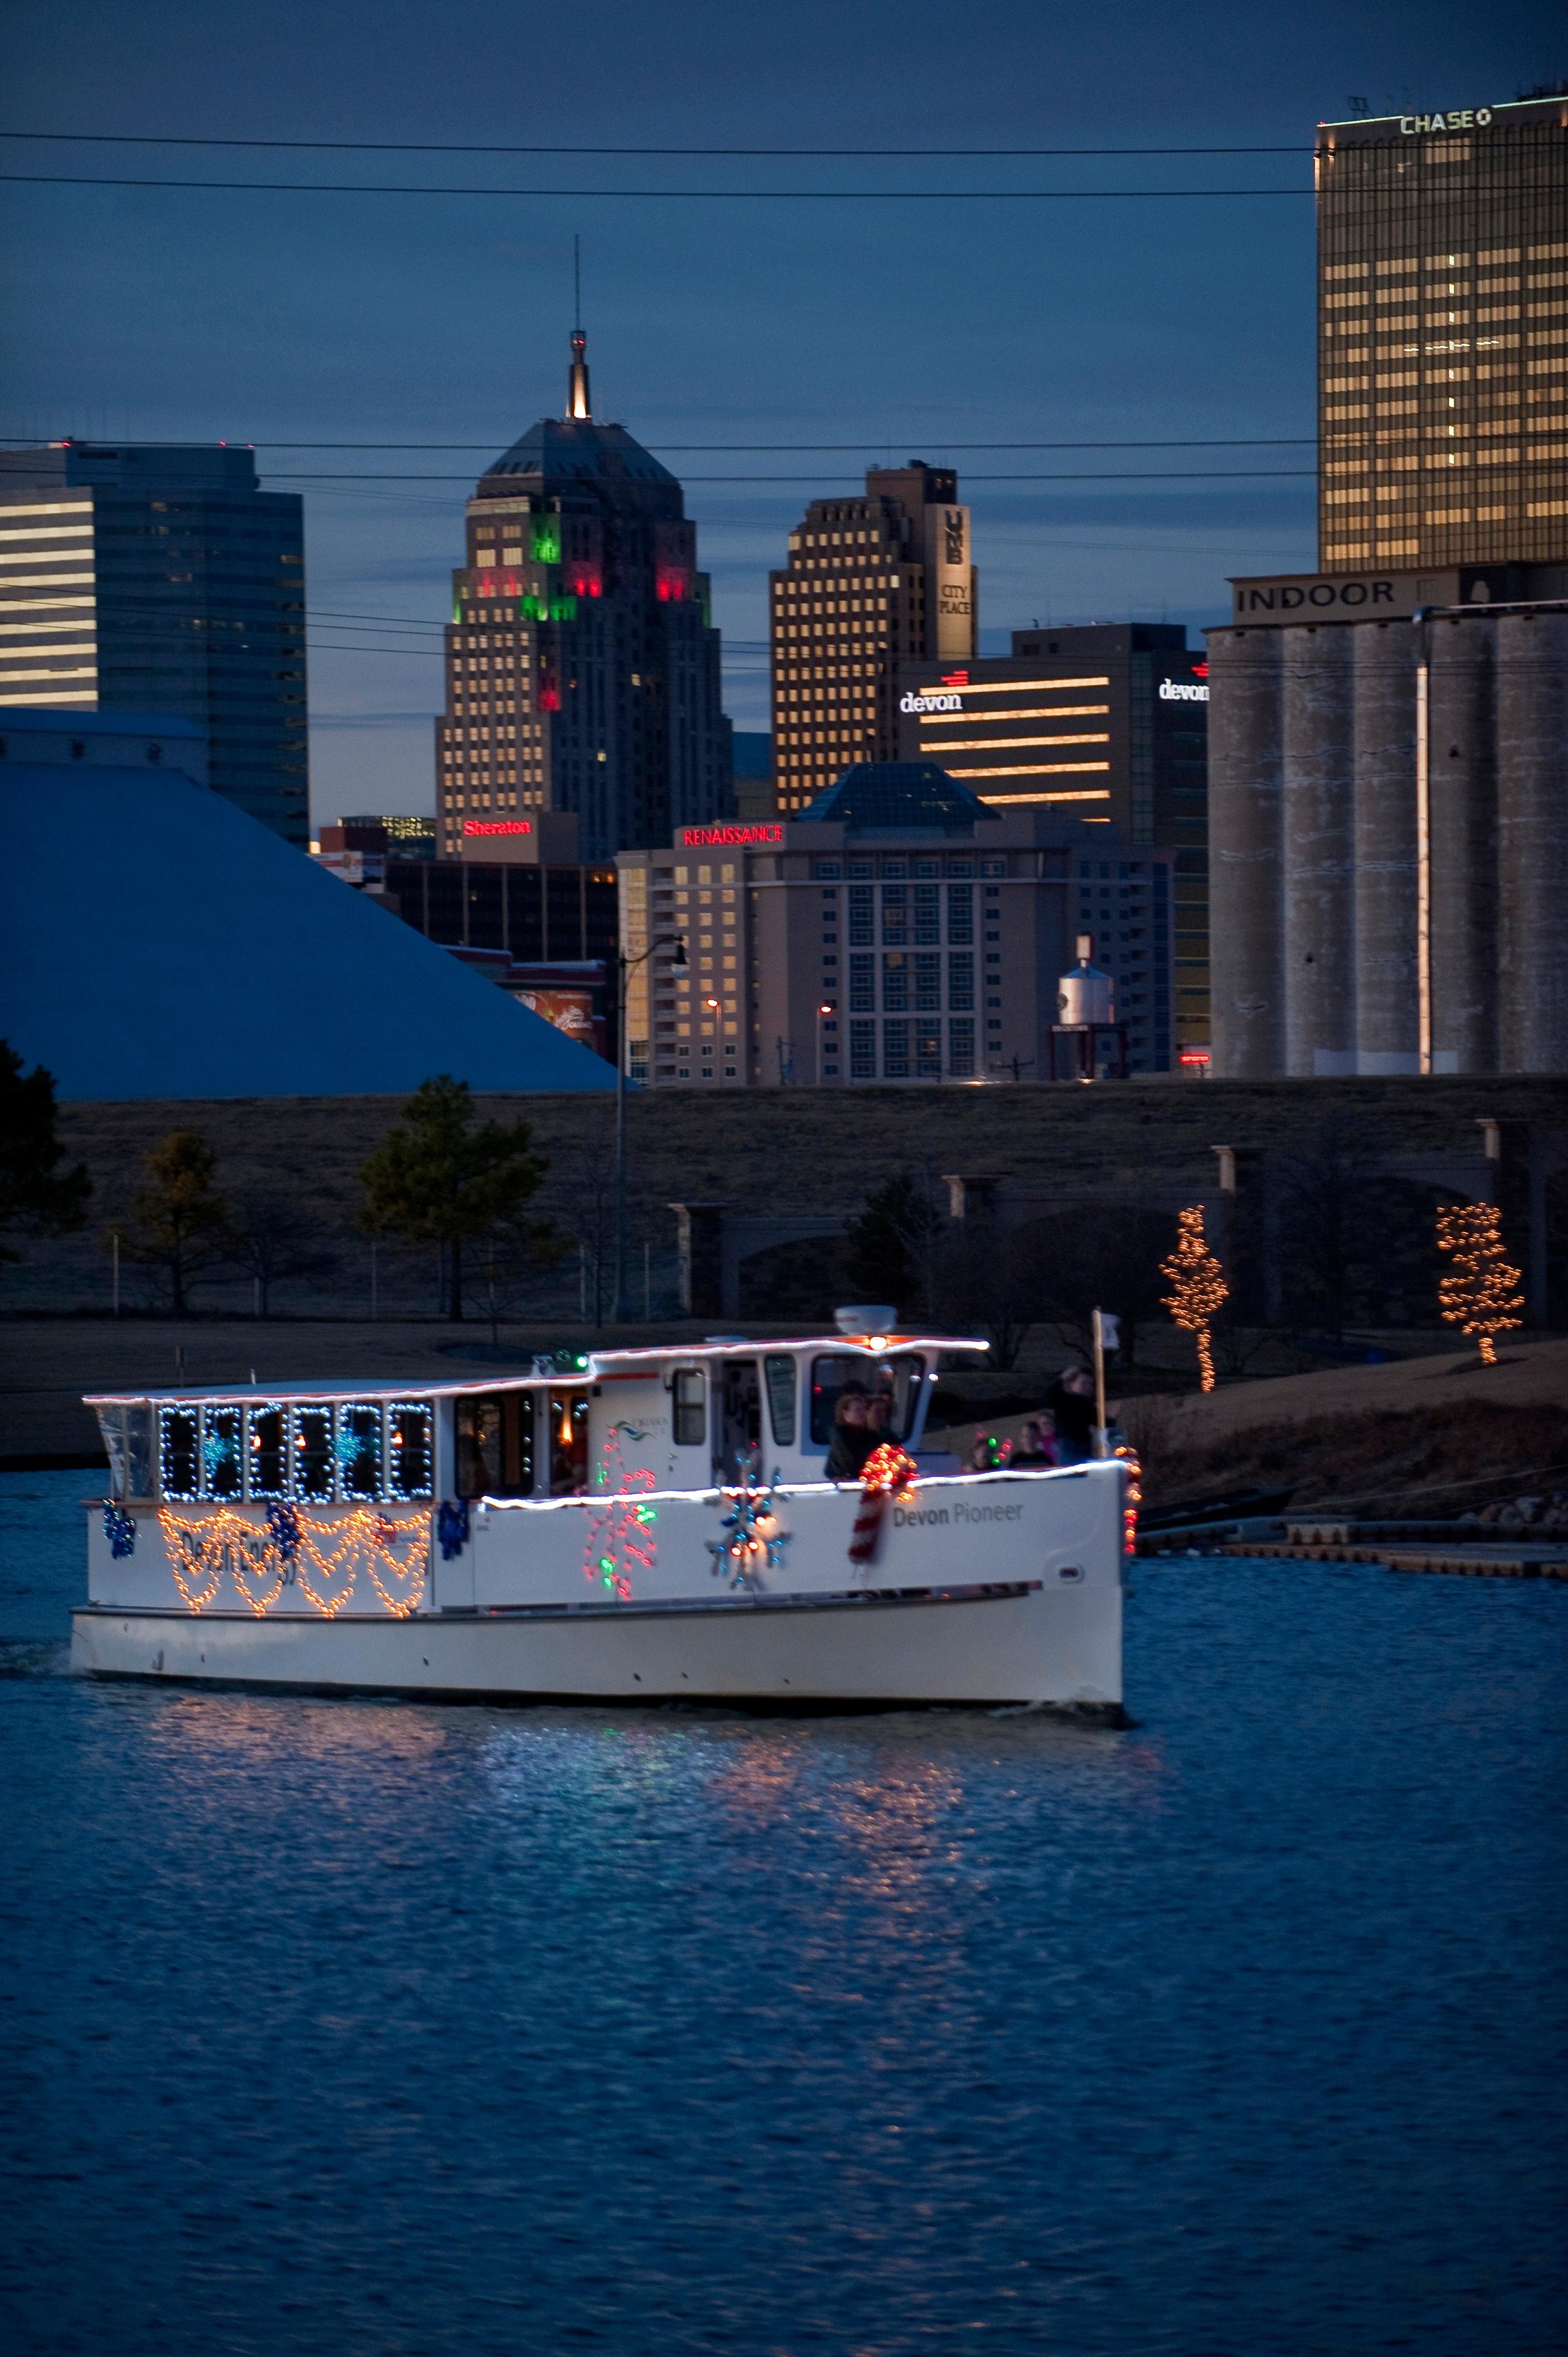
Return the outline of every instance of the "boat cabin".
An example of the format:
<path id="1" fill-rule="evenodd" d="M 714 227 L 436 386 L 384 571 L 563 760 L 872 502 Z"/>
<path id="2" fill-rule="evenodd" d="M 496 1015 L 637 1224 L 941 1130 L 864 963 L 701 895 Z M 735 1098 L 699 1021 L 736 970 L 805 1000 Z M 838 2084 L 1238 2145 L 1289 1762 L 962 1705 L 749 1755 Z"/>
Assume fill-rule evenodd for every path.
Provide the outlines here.
<path id="1" fill-rule="evenodd" d="M 557 1501 L 636 1488 L 703 1491 L 746 1479 L 796 1484 L 823 1480 L 841 1400 L 854 1392 L 871 1403 L 877 1433 L 918 1457 L 940 1362 L 985 1351 L 983 1341 L 843 1333 L 779 1342 L 718 1335 L 697 1345 L 596 1352 L 578 1372 L 524 1373 L 446 1383 L 251 1385 L 94 1397 L 115 1500 L 124 1503 L 308 1504 L 318 1508 L 491 1500 Z"/>

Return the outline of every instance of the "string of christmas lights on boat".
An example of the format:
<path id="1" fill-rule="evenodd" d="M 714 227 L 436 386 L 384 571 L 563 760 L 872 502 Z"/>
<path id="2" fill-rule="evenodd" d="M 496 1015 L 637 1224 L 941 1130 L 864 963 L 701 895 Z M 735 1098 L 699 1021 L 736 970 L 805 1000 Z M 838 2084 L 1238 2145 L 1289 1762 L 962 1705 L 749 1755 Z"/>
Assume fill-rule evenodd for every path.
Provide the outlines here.
<path id="1" fill-rule="evenodd" d="M 350 1600 L 364 1573 L 386 1612 L 402 1619 L 413 1612 L 424 1592 L 430 1553 L 427 1514 L 396 1516 L 364 1505 L 327 1520 L 290 1505 L 272 1506 L 263 1523 L 225 1506 L 197 1517 L 176 1514 L 166 1503 L 158 1517 L 176 1584 L 189 1611 L 199 1612 L 215 1601 L 226 1574 L 251 1612 L 263 1618 L 288 1586 L 295 1586 L 322 1618 L 334 1619 Z"/>

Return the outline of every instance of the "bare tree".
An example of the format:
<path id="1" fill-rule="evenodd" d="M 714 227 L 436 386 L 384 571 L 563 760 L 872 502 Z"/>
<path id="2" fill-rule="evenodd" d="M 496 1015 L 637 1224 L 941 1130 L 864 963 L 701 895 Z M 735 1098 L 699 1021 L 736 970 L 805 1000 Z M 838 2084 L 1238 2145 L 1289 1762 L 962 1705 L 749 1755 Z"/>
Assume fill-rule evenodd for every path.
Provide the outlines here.
<path id="1" fill-rule="evenodd" d="M 1294 1312 L 1336 1340 L 1342 1338 L 1353 1297 L 1374 1273 L 1382 1249 L 1379 1198 L 1384 1192 L 1380 1158 L 1361 1127 L 1338 1112 L 1327 1114 L 1299 1146 L 1278 1156 L 1273 1171 L 1278 1219 L 1277 1242 L 1287 1280 L 1287 1299 Z"/>
<path id="2" fill-rule="evenodd" d="M 232 1196 L 222 1246 L 224 1259 L 254 1286 L 257 1315 L 270 1318 L 272 1286 L 288 1279 L 324 1278 L 337 1272 L 340 1254 L 329 1247 L 296 1198 L 280 1189 L 259 1186 Z"/>
<path id="3" fill-rule="evenodd" d="M 1097 1308 L 1118 1316 L 1121 1333 L 1120 1361 L 1125 1369 L 1135 1363 L 1138 1326 L 1159 1313 L 1164 1287 L 1159 1264 L 1175 1239 L 1174 1215 L 1140 1205 L 1090 1200 L 1077 1201 L 1048 1221 L 1034 1223 L 1027 1232 L 1029 1264 L 1036 1273 L 1038 1316 L 1061 1328 L 1088 1355 L 1092 1346 L 1092 1312 Z"/>

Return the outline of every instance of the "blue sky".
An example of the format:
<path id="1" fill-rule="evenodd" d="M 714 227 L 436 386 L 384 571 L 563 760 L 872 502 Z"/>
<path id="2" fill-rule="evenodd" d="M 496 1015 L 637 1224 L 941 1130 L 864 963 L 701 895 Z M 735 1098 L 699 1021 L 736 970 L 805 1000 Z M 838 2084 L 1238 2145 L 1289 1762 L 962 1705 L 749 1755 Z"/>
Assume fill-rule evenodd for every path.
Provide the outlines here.
<path id="1" fill-rule="evenodd" d="M 303 140 L 830 148 L 822 159 L 302 154 L 0 143 L 0 171 L 165 178 L 443 182 L 618 194 L 424 197 L 0 186 L 10 332 L 0 432 L 17 436 L 478 445 L 419 452 L 263 448 L 267 480 L 306 492 L 315 812 L 429 809 L 441 622 L 471 478 L 529 423 L 563 404 L 574 231 L 581 234 L 596 412 L 618 417 L 683 476 L 726 640 L 726 702 L 740 727 L 766 726 L 765 579 L 803 501 L 890 457 L 953 462 L 975 512 L 983 647 L 1033 619 L 1222 619 L 1226 574 L 1306 566 L 1315 555 L 1311 472 L 1313 414 L 1312 204 L 1305 195 L 1112 199 L 1099 189 L 1306 188 L 1313 125 L 1366 98 L 1375 111 L 1485 104 L 1568 70 L 1560 10 L 1541 5 L 716 5 L 714 0 L 602 0 L 594 10 L 268 0 L 268 5 L 63 0 L 8 16 L 9 129 Z M 921 149 L 1203 145 L 1296 148 L 1282 155 L 947 159 Z M 911 202 L 676 199 L 623 192 L 668 188 L 1000 191 Z M 1229 447 L 983 453 L 963 444 L 1179 440 Z M 674 449 L 673 445 L 852 445 L 769 454 Z M 1154 472 L 1143 481 L 1023 481 L 1021 475 Z M 1007 196 L 1037 188 L 1082 191 L 1061 202 Z"/>

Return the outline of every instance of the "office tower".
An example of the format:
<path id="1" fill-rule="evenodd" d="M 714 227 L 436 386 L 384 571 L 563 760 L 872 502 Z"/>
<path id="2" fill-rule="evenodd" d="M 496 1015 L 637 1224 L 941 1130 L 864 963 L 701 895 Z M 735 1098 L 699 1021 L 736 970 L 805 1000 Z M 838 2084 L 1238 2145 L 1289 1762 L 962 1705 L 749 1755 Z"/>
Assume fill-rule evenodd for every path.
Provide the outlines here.
<path id="1" fill-rule="evenodd" d="M 65 440 L 0 459 L 0 704 L 168 715 L 194 722 L 209 742 L 211 787 L 302 850 L 309 840 L 303 507 L 299 495 L 260 491 L 252 451 L 225 446 L 106 446 Z"/>
<path id="2" fill-rule="evenodd" d="M 710 622 L 708 577 L 696 569 L 696 539 L 677 479 L 621 426 L 592 419 L 585 338 L 575 330 L 566 416 L 539 421 L 486 471 L 467 508 L 467 564 L 453 576 L 453 617 L 446 636 L 446 709 L 435 726 L 436 803 L 442 856 L 458 856 L 467 822 L 532 811 L 576 813 L 586 859 L 667 839 L 672 827 L 725 815 L 731 793 L 730 725 L 721 710 L 720 637 Z"/>
<path id="3" fill-rule="evenodd" d="M 1089 930 L 1114 960 L 1118 1013 L 1127 1021 L 1133 1070 L 1160 1071 L 1155 1032 L 1168 1028 L 1172 961 L 1171 853 L 1153 847 L 1132 852 L 1112 830 L 1054 810 L 994 811 L 930 761 L 852 766 L 807 813 L 773 822 L 680 829 L 671 847 L 620 858 L 622 950 L 637 957 L 659 936 L 680 935 L 687 946 L 685 972 L 656 957 L 639 967 L 628 1000 L 628 1069 L 650 1085 L 724 1087 L 1048 1081 L 1058 978 L 1073 963 L 1075 934 Z"/>
<path id="4" fill-rule="evenodd" d="M 788 566 L 770 575 L 771 673 L 777 802 L 780 813 L 797 813 L 851 763 L 891 760 L 897 755 L 897 666 L 915 657 L 962 663 L 976 649 L 976 576 L 971 562 L 970 512 L 957 502 L 956 474 L 912 459 L 905 468 L 867 470 L 865 496 L 813 500 L 790 541 Z"/>
<path id="5" fill-rule="evenodd" d="M 1319 291 L 1320 567 L 1331 574 L 1380 564 L 1408 567 L 1562 562 L 1568 551 L 1568 95 L 1319 126 L 1316 157 Z"/>
<path id="6" fill-rule="evenodd" d="M 1209 1044 L 1207 737 L 1208 659 L 1187 649 L 1185 626 L 1133 623 L 1015 630 L 1012 655 L 960 664 L 903 663 L 898 672 L 899 759 L 938 761 L 993 810 L 1041 809 L 1114 829 L 1120 845 L 1098 888 L 1093 930 L 1101 940 L 1107 884 L 1118 875 L 1130 888 L 1126 854 L 1162 845 L 1174 856 L 1176 1001 L 1151 993 L 1147 1042 L 1133 1037 L 1133 1070 L 1201 1066 Z M 1114 909 L 1137 906 L 1136 890 L 1124 889 L 1108 904 Z"/>

